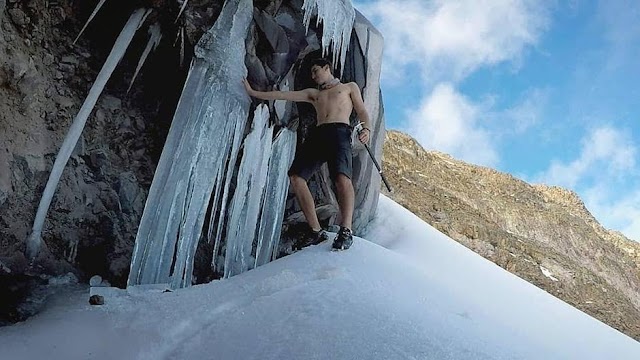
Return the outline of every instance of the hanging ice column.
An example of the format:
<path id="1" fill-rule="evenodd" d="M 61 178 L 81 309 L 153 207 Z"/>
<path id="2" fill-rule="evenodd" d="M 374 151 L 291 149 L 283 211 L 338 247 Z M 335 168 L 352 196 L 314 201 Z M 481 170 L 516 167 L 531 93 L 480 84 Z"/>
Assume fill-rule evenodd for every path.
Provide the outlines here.
<path id="1" fill-rule="evenodd" d="M 304 25 L 308 29 L 310 24 L 311 18 L 316 9 L 317 19 L 316 26 L 323 22 L 322 37 L 322 56 L 325 56 L 331 45 L 333 45 L 333 61 L 334 67 L 340 63 L 340 71 L 343 72 L 346 55 L 350 40 L 355 18 L 355 10 L 352 5 L 350 0 L 305 0 L 303 5 L 304 15 Z"/>
<path id="2" fill-rule="evenodd" d="M 217 179 L 230 156 L 237 152 L 238 136 L 242 136 L 250 103 L 240 81 L 247 74 L 243 61 L 246 51 L 244 45 L 248 27 L 253 16 L 253 5 L 251 0 L 228 0 L 215 24 L 202 38 L 196 47 L 195 56 L 180 100 L 152 183 L 136 238 L 128 284 L 171 283 L 172 287 L 182 287 L 191 285 L 194 254 L 201 236 L 206 211 L 213 193 L 218 193 L 221 186 L 225 187 L 225 182 Z"/>
<path id="3" fill-rule="evenodd" d="M 271 154 L 271 148 L 273 128 L 268 126 L 269 112 L 267 105 L 261 105 L 255 110 L 252 130 L 244 142 L 244 152 L 237 179 L 237 184 L 231 205 L 226 235 L 226 249 L 224 273 L 225 278 L 236 275 L 248 270 L 254 264 L 251 260 L 251 255 L 265 187 L 269 158 Z M 264 209 L 268 210 L 277 211 L 277 209 Z"/>
<path id="4" fill-rule="evenodd" d="M 210 221 L 210 229 L 214 229 L 213 225 L 217 222 L 212 268 L 219 272 L 223 272 L 225 279 L 269 262 L 276 257 L 289 182 L 287 171 L 292 162 L 296 143 L 296 133 L 283 127 L 272 143 L 273 127 L 269 125 L 269 111 L 267 105 L 261 105 L 255 110 L 251 132 L 246 138 L 243 145 L 244 151 L 237 177 L 235 192 L 229 207 L 224 256 L 224 268 L 216 262 L 218 252 L 222 242 L 220 227 L 224 222 L 226 210 L 223 205 L 219 211 L 213 212 Z M 227 183 L 222 192 L 222 204 L 226 204 L 228 185 L 232 178 L 228 168 L 228 176 L 223 180 Z M 255 246 L 255 257 L 251 257 Z M 221 194 L 216 194 L 217 199 Z"/>
<path id="5" fill-rule="evenodd" d="M 276 258 L 279 245 L 285 206 L 289 183 L 288 174 L 288 170 L 292 162 L 295 151 L 296 141 L 296 133 L 284 127 L 278 134 L 272 146 L 266 185 L 263 203 L 263 210 L 261 216 L 256 249 L 255 266 L 259 266 L 267 263 Z"/>

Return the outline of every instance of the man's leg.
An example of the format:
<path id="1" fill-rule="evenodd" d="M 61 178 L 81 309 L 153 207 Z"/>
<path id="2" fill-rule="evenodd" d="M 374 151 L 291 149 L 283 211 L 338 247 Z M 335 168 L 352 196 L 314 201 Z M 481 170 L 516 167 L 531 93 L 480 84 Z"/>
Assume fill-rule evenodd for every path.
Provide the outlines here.
<path id="1" fill-rule="evenodd" d="M 313 197 L 309 189 L 305 179 L 292 173 L 289 177 L 291 182 L 291 185 L 301 208 L 310 227 L 315 231 L 319 231 L 321 228 L 316 212 Z"/>
<path id="2" fill-rule="evenodd" d="M 335 182 L 338 194 L 337 194 L 341 217 L 342 219 L 341 226 L 352 229 L 352 220 L 354 209 L 354 199 L 355 197 L 354 190 L 351 179 L 345 175 L 340 172 L 336 177 Z"/>

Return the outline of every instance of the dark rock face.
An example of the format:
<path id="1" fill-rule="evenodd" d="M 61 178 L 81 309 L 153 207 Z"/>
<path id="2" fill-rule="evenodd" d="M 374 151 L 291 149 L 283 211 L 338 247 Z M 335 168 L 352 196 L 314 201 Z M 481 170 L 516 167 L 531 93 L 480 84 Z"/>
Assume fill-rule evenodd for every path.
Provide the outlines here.
<path id="1" fill-rule="evenodd" d="M 137 60 L 134 56 L 126 57 L 95 108 L 64 172 L 45 223 L 43 248 L 35 262 L 30 264 L 24 256 L 26 238 L 30 230 L 38 203 L 60 145 L 68 129 L 115 38 L 104 39 L 110 31 L 97 31 L 91 26 L 76 45 L 71 44 L 97 2 L 48 1 L 4 1 L 0 2 L 0 84 L 0 168 L 0 263 L 9 270 L 4 273 L 0 294 L 11 289 L 12 297 L 23 301 L 33 294 L 33 281 L 72 272 L 85 280 L 95 274 L 101 274 L 115 285 L 124 286 L 129 267 L 132 248 L 147 192 L 168 125 L 164 113 L 172 111 L 179 95 L 185 71 L 177 66 L 178 51 L 169 44 L 159 45 L 156 54 L 167 59 L 150 59 L 139 82 L 127 97 L 125 90 Z M 107 30 L 127 17 L 106 5 L 95 20 L 101 22 L 100 15 L 111 17 L 112 25 L 98 24 Z M 0 310 L 0 320 L 23 320 L 23 315 L 15 316 Z M 156 85 L 160 72 L 164 81 L 161 87 Z"/>
<path id="2" fill-rule="evenodd" d="M 4 145 L 0 150 L 0 263 L 10 271 L 3 274 L 9 283 L 24 281 L 23 274 L 48 277 L 74 272 L 84 282 L 97 273 L 116 286 L 124 286 L 128 274 L 134 241 L 154 174 L 186 76 L 194 45 L 220 14 L 224 1 L 191 0 L 176 23 L 180 5 L 174 1 L 106 2 L 75 45 L 73 41 L 99 0 L 78 2 L 67 0 L 43 2 L 0 0 L 0 142 Z M 246 40 L 247 50 L 245 61 L 252 82 L 264 90 L 288 82 L 290 90 L 311 86 L 308 62 L 319 55 L 320 30 L 312 26 L 307 37 L 302 21 L 302 1 L 264 1 L 254 1 L 253 21 Z M 29 263 L 24 256 L 25 245 L 43 189 L 62 140 L 130 12 L 140 6 L 154 8 L 144 26 L 159 22 L 164 38 L 147 61 L 129 94 L 126 89 L 148 37 L 146 28 L 141 29 L 108 84 L 90 117 L 59 184 L 45 223 L 43 248 L 35 262 Z M 359 16 L 354 30 L 342 81 L 355 81 L 361 86 L 374 126 L 373 149 L 380 154 L 384 129 L 376 71 L 380 59 L 366 60 L 372 41 L 363 37 L 363 32 L 381 41 L 379 34 Z M 371 164 L 364 149 L 354 148 L 354 178 L 356 193 L 355 233 L 370 219 L 377 195 L 376 174 L 367 173 Z M 298 131 L 301 140 L 315 120 L 312 109 L 289 103 L 271 103 L 272 121 Z M 325 169 L 313 179 L 314 195 L 327 225 L 336 221 L 337 204 Z M 298 209 L 290 193 L 286 215 L 295 220 Z M 205 270 L 200 281 L 216 277 Z"/>

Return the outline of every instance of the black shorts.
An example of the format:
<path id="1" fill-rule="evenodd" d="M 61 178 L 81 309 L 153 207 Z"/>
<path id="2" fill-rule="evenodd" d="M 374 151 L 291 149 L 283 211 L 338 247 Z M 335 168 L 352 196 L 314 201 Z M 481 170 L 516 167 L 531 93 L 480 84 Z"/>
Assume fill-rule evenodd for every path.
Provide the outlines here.
<path id="1" fill-rule="evenodd" d="M 305 141 L 297 151 L 294 160 L 288 173 L 290 175 L 297 175 L 308 181 L 315 171 L 323 164 L 327 162 L 331 179 L 334 180 L 338 174 L 343 174 L 350 178 L 352 175 L 352 130 L 351 126 L 343 123 L 327 123 L 315 127 L 311 129 Z"/>

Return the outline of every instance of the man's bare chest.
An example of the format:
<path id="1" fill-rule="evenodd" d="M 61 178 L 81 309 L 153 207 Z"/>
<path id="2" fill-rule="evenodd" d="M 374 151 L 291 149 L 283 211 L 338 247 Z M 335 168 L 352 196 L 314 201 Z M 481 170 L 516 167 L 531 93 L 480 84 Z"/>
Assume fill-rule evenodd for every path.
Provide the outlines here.
<path id="1" fill-rule="evenodd" d="M 317 106 L 322 107 L 331 107 L 337 105 L 341 105 L 350 104 L 351 101 L 348 90 L 342 87 L 338 87 L 333 89 L 325 90 L 318 92 L 314 100 Z"/>

